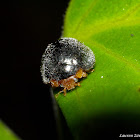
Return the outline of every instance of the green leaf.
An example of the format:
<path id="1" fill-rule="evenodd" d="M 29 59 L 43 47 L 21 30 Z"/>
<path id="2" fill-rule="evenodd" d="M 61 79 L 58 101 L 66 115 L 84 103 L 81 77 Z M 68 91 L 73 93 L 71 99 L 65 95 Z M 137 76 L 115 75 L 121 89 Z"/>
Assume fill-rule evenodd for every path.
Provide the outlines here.
<path id="1" fill-rule="evenodd" d="M 7 126 L 1 121 L 0 122 L 0 140 L 20 140 Z"/>
<path id="2" fill-rule="evenodd" d="M 131 126 L 136 129 L 137 125 L 134 121 L 135 119 L 140 125 L 140 108 L 140 40 L 140 0 L 72 0 L 70 3 L 65 16 L 64 24 L 63 37 L 70 37 L 75 38 L 82 42 L 93 50 L 96 59 L 95 72 L 89 74 L 87 78 L 83 79 L 81 82 L 81 87 L 78 87 L 71 91 L 68 92 L 65 98 L 62 94 L 58 96 L 57 101 L 65 117 L 69 127 L 75 139 L 80 139 L 86 137 L 91 131 L 92 135 L 96 134 L 96 130 L 102 127 L 107 128 L 107 124 L 111 126 L 116 127 L 117 123 L 126 122 L 124 126 L 127 130 L 127 127 Z M 132 120 L 133 124 L 129 124 Z M 105 120 L 107 123 L 106 125 Z"/>

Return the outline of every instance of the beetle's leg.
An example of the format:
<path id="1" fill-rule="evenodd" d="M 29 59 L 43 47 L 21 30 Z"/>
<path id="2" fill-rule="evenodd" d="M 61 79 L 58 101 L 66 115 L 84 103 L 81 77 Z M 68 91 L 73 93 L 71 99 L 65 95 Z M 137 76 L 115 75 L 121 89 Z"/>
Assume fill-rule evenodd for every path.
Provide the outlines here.
<path id="1" fill-rule="evenodd" d="M 66 96 L 66 89 L 65 87 L 62 91 L 58 92 L 55 96 L 57 98 L 60 93 L 64 92 L 64 96 Z"/>
<path id="2" fill-rule="evenodd" d="M 87 73 L 85 72 L 83 72 L 82 75 L 82 77 L 87 77 Z"/>
<path id="3" fill-rule="evenodd" d="M 66 95 L 66 88 L 63 89 L 64 95 L 65 97 Z"/>
<path id="4" fill-rule="evenodd" d="M 59 92 L 55 95 L 56 99 L 60 93 L 65 92 L 63 90 Z"/>
<path id="5" fill-rule="evenodd" d="M 94 72 L 94 69 L 93 69 L 89 72 Z"/>
<path id="6" fill-rule="evenodd" d="M 80 86 L 80 82 L 76 83 L 75 82 L 75 86 Z"/>

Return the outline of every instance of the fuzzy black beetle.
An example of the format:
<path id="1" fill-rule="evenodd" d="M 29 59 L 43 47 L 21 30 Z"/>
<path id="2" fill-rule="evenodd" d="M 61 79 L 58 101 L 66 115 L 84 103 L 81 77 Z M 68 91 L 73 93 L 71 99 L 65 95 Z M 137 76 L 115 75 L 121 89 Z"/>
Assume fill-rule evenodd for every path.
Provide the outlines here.
<path id="1" fill-rule="evenodd" d="M 66 95 L 66 90 L 70 90 L 74 88 L 76 87 L 74 86 L 80 86 L 80 84 L 78 81 L 79 77 L 80 78 L 88 76 L 86 72 L 90 72 L 94 70 L 93 68 L 95 63 L 95 57 L 91 49 L 86 46 L 77 40 L 73 38 L 62 38 L 60 39 L 54 43 L 49 44 L 46 49 L 42 57 L 42 59 L 41 72 L 43 81 L 45 84 L 52 83 L 50 84 L 54 87 L 64 87 L 63 91 L 61 91 L 58 93 L 64 92 L 64 95 Z"/>

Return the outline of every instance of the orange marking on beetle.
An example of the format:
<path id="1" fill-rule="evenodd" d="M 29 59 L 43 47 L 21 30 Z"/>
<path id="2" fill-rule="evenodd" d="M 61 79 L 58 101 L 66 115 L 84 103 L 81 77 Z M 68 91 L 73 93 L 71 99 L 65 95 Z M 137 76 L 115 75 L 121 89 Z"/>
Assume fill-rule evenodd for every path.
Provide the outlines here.
<path id="1" fill-rule="evenodd" d="M 57 81 L 55 80 L 51 80 L 50 82 L 53 87 L 64 87 L 64 89 L 57 94 L 56 95 L 57 98 L 59 94 L 63 92 L 64 94 L 64 96 L 66 96 L 67 90 L 71 90 L 75 88 L 76 86 L 80 86 L 80 82 L 78 82 L 77 83 L 75 79 L 77 79 L 77 82 L 78 80 L 79 79 L 87 76 L 87 73 L 85 72 L 81 69 L 79 69 L 75 75 L 71 76 L 66 79 L 61 80 Z"/>
<path id="2" fill-rule="evenodd" d="M 51 80 L 50 82 L 53 88 L 54 87 L 59 87 L 60 85 L 60 83 L 59 82 L 55 80 Z"/>

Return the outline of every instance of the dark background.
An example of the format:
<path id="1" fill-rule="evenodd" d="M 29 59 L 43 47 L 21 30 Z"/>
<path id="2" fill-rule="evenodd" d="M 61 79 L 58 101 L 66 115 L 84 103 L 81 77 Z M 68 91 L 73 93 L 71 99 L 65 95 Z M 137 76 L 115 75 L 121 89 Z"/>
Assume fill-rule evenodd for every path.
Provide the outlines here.
<path id="1" fill-rule="evenodd" d="M 32 140 L 51 139 L 57 139 L 56 126 L 53 112 L 51 96 L 49 92 L 49 86 L 42 83 L 40 71 L 40 65 L 41 57 L 48 43 L 51 43 L 57 40 L 61 35 L 63 23 L 64 16 L 69 0 L 47 0 L 41 1 L 36 1 L 29 2 L 23 1 L 13 1 L 2 3 L 0 7 L 1 11 L 1 32 L 2 36 L 0 40 L 1 40 L 1 74 L 0 83 L 1 87 L 0 98 L 0 118 L 20 137 L 24 140 Z"/>

